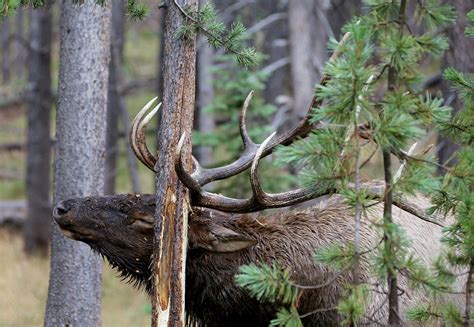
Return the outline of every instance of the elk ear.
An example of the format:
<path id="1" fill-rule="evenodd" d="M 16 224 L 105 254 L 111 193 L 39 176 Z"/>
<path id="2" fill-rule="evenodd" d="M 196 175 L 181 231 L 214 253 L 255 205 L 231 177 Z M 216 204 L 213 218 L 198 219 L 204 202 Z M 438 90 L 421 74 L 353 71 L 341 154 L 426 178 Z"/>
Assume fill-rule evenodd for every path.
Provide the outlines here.
<path id="1" fill-rule="evenodd" d="M 210 229 L 210 241 L 205 247 L 209 250 L 215 252 L 223 253 L 232 252 L 238 251 L 249 247 L 254 245 L 257 243 L 255 240 L 240 234 L 232 230 L 222 226 L 213 224 Z"/>
<path id="2" fill-rule="evenodd" d="M 138 227 L 146 229 L 149 228 L 153 228 L 155 220 L 154 218 L 154 214 L 152 213 L 140 210 L 132 210 L 128 212 L 128 214 L 129 224 Z"/>

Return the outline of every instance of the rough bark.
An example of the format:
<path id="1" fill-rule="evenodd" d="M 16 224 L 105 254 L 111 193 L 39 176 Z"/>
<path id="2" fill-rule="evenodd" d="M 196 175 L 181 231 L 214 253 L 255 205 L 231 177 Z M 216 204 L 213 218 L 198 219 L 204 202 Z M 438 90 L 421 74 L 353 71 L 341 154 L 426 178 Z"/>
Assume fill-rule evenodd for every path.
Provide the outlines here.
<path id="1" fill-rule="evenodd" d="M 0 21 L 0 38 L 1 60 L 1 67 L 2 81 L 7 84 L 10 80 L 10 44 L 9 40 L 10 36 L 10 17 L 3 17 Z"/>
<path id="2" fill-rule="evenodd" d="M 25 251 L 29 254 L 38 253 L 46 256 L 50 233 L 50 201 L 49 197 L 50 181 L 50 115 L 52 103 L 51 86 L 51 50 L 52 24 L 51 1 L 49 1 L 42 8 L 32 9 L 30 23 L 30 39 L 31 49 L 28 62 L 29 68 L 28 86 L 26 105 L 28 127 L 27 128 L 27 156 L 26 179 L 27 201 L 27 220 L 24 230 Z"/>
<path id="3" fill-rule="evenodd" d="M 105 178 L 105 185 L 104 190 L 105 194 L 115 194 L 115 184 L 117 172 L 117 160 L 119 149 L 118 138 L 119 140 L 118 122 L 119 124 L 120 107 L 122 104 L 121 94 L 119 86 L 121 85 L 121 76 L 120 71 L 122 63 L 124 40 L 124 18 L 125 2 L 121 0 L 112 1 L 111 37 L 111 58 L 109 66 L 109 82 L 108 97 L 107 114 L 106 137 Z"/>
<path id="4" fill-rule="evenodd" d="M 159 24 L 158 23 L 157 33 L 159 40 L 158 45 L 157 58 L 156 56 L 157 64 L 157 69 L 156 90 L 159 101 L 163 101 L 163 89 L 164 85 L 163 74 L 164 50 L 164 41 L 165 19 L 165 14 L 164 10 L 161 10 L 158 16 Z M 161 124 L 160 116 L 161 118 L 161 113 L 162 112 L 158 113 L 158 118 L 156 122 L 156 128 L 158 132 L 160 128 Z M 158 144 L 156 144 L 156 145 L 158 149 Z"/>
<path id="5" fill-rule="evenodd" d="M 454 0 L 449 2 L 455 7 L 458 16 L 455 23 L 448 30 L 448 36 L 450 40 L 450 49 L 445 53 L 444 67 L 453 67 L 459 71 L 464 72 L 474 72 L 474 60 L 471 59 L 474 52 L 474 39 L 471 37 L 467 37 L 464 33 L 465 28 L 468 23 L 466 15 L 470 10 L 474 9 L 473 5 L 470 1 Z M 456 163 L 454 156 L 459 147 L 450 139 L 440 135 L 437 146 L 439 162 L 451 166 Z M 448 81 L 442 80 L 442 87 L 444 99 L 452 106 L 454 116 L 462 107 L 462 102 L 457 95 L 452 89 Z M 445 172 L 442 168 L 438 168 L 438 174 L 444 174 Z"/>
<path id="6" fill-rule="evenodd" d="M 87 0 L 79 5 L 69 0 L 61 0 L 60 35 L 60 52 L 57 127 L 57 140 L 55 152 L 54 183 L 54 203 L 73 197 L 101 194 L 104 186 L 105 126 L 107 99 L 108 69 L 110 50 L 110 5 L 99 6 L 92 0 Z M 70 240 L 61 235 L 57 225 L 53 225 L 51 253 L 51 269 L 45 320 L 45 326 L 100 326 L 100 292 L 101 260 L 87 245 Z"/>
<path id="7" fill-rule="evenodd" d="M 184 286 L 187 239 L 187 210 L 186 201 L 187 193 L 182 184 L 178 181 L 174 168 L 174 154 L 178 140 L 184 131 L 187 135 L 187 141 L 185 147 L 186 158 L 190 158 L 191 145 L 190 140 L 193 122 L 195 87 L 195 40 L 185 40 L 176 38 L 176 31 L 183 23 L 183 17 L 173 0 L 166 2 L 165 17 L 163 76 L 164 85 L 163 106 L 160 129 L 158 134 L 159 146 L 158 151 L 159 155 L 155 168 L 158 173 L 156 181 L 157 189 L 156 218 L 155 235 L 154 239 L 153 286 L 152 305 L 153 303 L 152 326 L 184 326 Z M 190 10 L 197 10 L 197 0 L 180 0 L 176 2 Z M 190 168 L 190 159 L 187 166 Z"/>

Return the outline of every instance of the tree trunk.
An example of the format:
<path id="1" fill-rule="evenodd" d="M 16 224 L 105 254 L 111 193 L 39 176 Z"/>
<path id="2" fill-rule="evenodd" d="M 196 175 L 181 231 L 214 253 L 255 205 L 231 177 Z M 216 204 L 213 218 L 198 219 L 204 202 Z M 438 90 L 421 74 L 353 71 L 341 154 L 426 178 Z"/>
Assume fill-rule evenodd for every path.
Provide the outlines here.
<path id="1" fill-rule="evenodd" d="M 196 57 L 195 40 L 185 40 L 176 38 L 176 31 L 183 25 L 183 16 L 172 0 L 166 1 L 165 18 L 164 45 L 163 79 L 164 83 L 163 108 L 161 116 L 161 124 L 158 135 L 159 143 L 158 160 L 154 168 L 157 172 L 157 199 L 155 216 L 156 218 L 154 245 L 153 278 L 154 291 L 152 297 L 153 310 L 152 321 L 152 326 L 184 326 L 184 298 L 185 268 L 187 244 L 187 210 L 186 201 L 187 193 L 183 185 L 178 181 L 174 167 L 174 153 L 181 134 L 185 132 L 187 136 L 185 150 L 188 166 L 190 168 L 191 135 L 193 120 L 195 89 L 195 63 Z M 189 10 L 197 10 L 197 0 L 178 0 L 177 3 Z"/>
<path id="2" fill-rule="evenodd" d="M 132 150 L 130 144 L 129 139 L 126 135 L 125 141 L 127 156 L 127 162 L 130 176 L 130 180 L 132 187 L 132 192 L 137 193 L 141 193 L 141 188 L 138 170 L 136 158 Z M 120 112 L 123 124 L 124 130 L 129 132 L 131 124 L 128 111 L 124 102 L 123 96 L 120 102 Z"/>
<path id="3" fill-rule="evenodd" d="M 265 67 L 281 60 L 283 60 L 289 56 L 288 36 L 288 25 L 282 21 L 272 24 L 270 28 L 265 29 L 263 43 L 263 52 L 268 56 L 263 65 Z M 283 105 L 280 103 L 283 97 L 277 98 L 282 95 L 288 95 L 290 92 L 291 81 L 289 77 L 291 76 L 288 61 L 287 63 L 271 73 L 267 81 L 265 89 L 263 93 L 266 102 L 277 105 Z M 258 3 L 265 15 L 269 15 L 276 12 L 285 12 L 286 8 L 282 2 L 277 2 L 273 0 L 265 0 Z"/>
<path id="4" fill-rule="evenodd" d="M 22 44 L 17 40 L 14 44 L 15 54 L 15 73 L 17 78 L 22 78 L 24 73 L 25 55 L 26 50 Z M 17 38 L 21 39 L 24 38 L 24 14 L 25 10 L 22 8 L 18 8 L 15 19 L 15 30 L 16 40 Z"/>
<path id="5" fill-rule="evenodd" d="M 451 42 L 449 50 L 445 53 L 444 67 L 453 67 L 461 72 L 474 72 L 474 61 L 471 59 L 474 52 L 474 39 L 468 37 L 463 33 L 468 23 L 466 15 L 473 7 L 469 1 L 455 0 L 457 1 L 449 1 L 455 8 L 458 16 L 455 23 L 448 30 L 448 36 Z M 456 163 L 455 154 L 459 147 L 450 139 L 441 135 L 438 140 L 438 153 L 439 163 L 451 166 Z M 442 80 L 442 87 L 444 99 L 452 106 L 454 116 L 462 107 L 462 100 L 460 100 L 456 92 L 452 90 L 450 83 L 448 81 Z M 445 172 L 442 168 L 438 168 L 438 174 L 444 174 Z"/>
<path id="6" fill-rule="evenodd" d="M 197 55 L 197 102 L 195 120 L 197 123 L 197 129 L 202 133 L 211 133 L 215 128 L 215 123 L 213 115 L 208 113 L 204 113 L 202 110 L 211 104 L 214 98 L 213 76 L 210 70 L 213 63 L 214 51 L 204 39 L 200 39 Z M 201 146 L 196 149 L 196 158 L 203 166 L 207 166 L 213 162 L 212 149 L 208 147 Z"/>
<path id="7" fill-rule="evenodd" d="M 290 61 L 292 81 L 293 99 L 293 112 L 291 116 L 291 124 L 288 126 L 294 126 L 300 121 L 302 116 L 306 114 L 309 105 L 313 96 L 313 90 L 316 79 L 316 75 L 313 68 L 312 57 L 312 53 L 313 47 L 311 37 L 311 31 L 313 27 L 311 23 L 314 5 L 313 1 L 302 0 L 288 1 L 288 17 L 289 31 L 290 53 Z"/>
<path id="8" fill-rule="evenodd" d="M 2 81 L 7 84 L 10 80 L 10 39 L 9 41 L 10 35 L 10 17 L 3 17 L 0 23 L 0 38 L 1 60 L 1 65 Z"/>
<path id="9" fill-rule="evenodd" d="M 336 38 L 342 37 L 340 36 L 342 26 L 356 15 L 361 13 L 364 8 L 363 7 L 360 0 L 353 0 L 349 1 L 345 0 L 317 0 L 330 8 L 327 11 L 327 20 L 329 21 L 332 32 L 333 35 L 329 35 L 330 37 L 334 36 Z"/>
<path id="10" fill-rule="evenodd" d="M 51 51 L 52 23 L 51 2 L 47 2 L 44 7 L 31 10 L 30 31 L 30 39 L 31 49 L 28 62 L 29 66 L 29 87 L 26 99 L 27 119 L 28 123 L 27 132 L 27 156 L 26 179 L 27 203 L 27 220 L 24 230 L 25 251 L 29 254 L 36 252 L 46 256 L 50 233 L 50 201 L 49 197 L 50 181 L 50 114 L 52 102 L 51 87 Z"/>
<path id="11" fill-rule="evenodd" d="M 104 194 L 115 194 L 115 184 L 117 172 L 117 160 L 119 149 L 118 141 L 119 137 L 118 125 L 120 112 L 120 107 L 122 103 L 120 88 L 122 83 L 120 71 L 122 63 L 124 38 L 124 21 L 125 2 L 121 0 L 112 1 L 111 39 L 111 58 L 109 66 L 109 82 L 108 97 L 106 135 L 105 180 Z"/>
<path id="12" fill-rule="evenodd" d="M 157 58 L 156 56 L 157 64 L 157 75 L 156 92 L 157 90 L 158 101 L 163 102 L 163 86 L 164 82 L 163 78 L 164 48 L 164 41 L 165 19 L 165 13 L 163 9 L 159 13 L 158 18 L 159 22 L 157 30 L 157 34 L 159 39 L 158 45 Z M 161 113 L 158 113 L 157 117 L 156 126 L 156 130 L 159 131 L 161 124 Z M 158 148 L 158 143 L 155 143 L 156 147 Z"/>
<path id="13" fill-rule="evenodd" d="M 110 55 L 110 5 L 99 6 L 94 0 L 87 0 L 78 4 L 68 0 L 61 0 L 60 35 L 60 52 L 57 125 L 57 142 L 55 152 L 54 189 L 54 203 L 70 198 L 102 194 L 104 185 L 105 130 L 108 78 L 108 67 Z M 61 235 L 58 227 L 54 224 L 52 235 L 51 258 L 51 269 L 45 320 L 45 326 L 100 326 L 100 294 L 101 260 L 86 244 L 70 240 Z"/>

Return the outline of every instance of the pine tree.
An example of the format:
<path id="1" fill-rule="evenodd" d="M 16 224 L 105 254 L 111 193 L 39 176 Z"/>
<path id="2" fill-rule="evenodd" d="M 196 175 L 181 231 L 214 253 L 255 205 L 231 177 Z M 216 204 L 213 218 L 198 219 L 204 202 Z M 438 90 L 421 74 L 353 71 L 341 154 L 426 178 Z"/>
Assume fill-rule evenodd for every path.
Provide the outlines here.
<path id="1" fill-rule="evenodd" d="M 464 103 L 464 107 L 452 120 L 441 125 L 440 130 L 460 145 L 461 149 L 458 153 L 459 162 L 453 167 L 444 167 L 446 173 L 441 188 L 437 190 L 433 199 L 434 206 L 430 210 L 453 215 L 455 219 L 454 223 L 445 229 L 443 241 L 446 246 L 446 252 L 440 260 L 441 264 L 437 266 L 438 274 L 450 278 L 456 275 L 466 275 L 466 283 L 463 291 L 465 296 L 464 312 L 460 312 L 458 308 L 453 306 L 442 307 L 434 303 L 430 303 L 423 307 L 414 308 L 410 313 L 414 319 L 421 321 L 429 321 L 434 317 L 443 316 L 447 324 L 469 326 L 474 320 L 472 309 L 473 278 L 474 274 L 474 75 L 457 71 L 449 67 L 444 73 L 444 77 L 450 82 Z M 465 29 L 468 36 L 474 36 L 474 24 L 472 24 Z M 467 15 L 470 21 L 474 23 L 474 10 Z"/>
<path id="2" fill-rule="evenodd" d="M 340 57 L 326 64 L 325 73 L 329 78 L 327 85 L 316 87 L 316 95 L 324 101 L 322 106 L 312 109 L 313 122 L 324 122 L 324 128 L 319 128 L 303 140 L 295 142 L 292 146 L 279 148 L 279 163 L 299 166 L 301 184 L 313 187 L 318 194 L 336 188 L 354 212 L 355 240 L 350 244 L 334 244 L 317 252 L 314 259 L 339 270 L 352 269 L 353 283 L 347 286 L 346 296 L 339 301 L 338 310 L 347 325 L 357 325 L 363 316 L 369 287 L 359 279 L 359 259 L 362 254 L 367 255 L 374 264 L 373 275 L 386 286 L 389 315 L 387 323 L 400 326 L 402 318 L 399 314 L 397 277 L 401 274 L 411 279 L 414 287 L 428 288 L 434 293 L 448 291 L 450 279 L 441 274 L 434 275 L 415 258 L 402 228 L 392 221 L 391 206 L 395 200 L 420 192 L 429 194 L 440 187 L 434 175 L 435 164 L 425 153 L 413 154 L 416 144 L 430 128 L 449 125 L 450 108 L 443 105 L 442 99 L 422 94 L 421 83 L 425 77 L 419 65 L 425 60 L 440 57 L 448 46 L 446 38 L 437 31 L 453 22 L 455 14 L 451 7 L 434 0 L 416 2 L 414 16 L 415 23 L 422 26 L 423 34 L 414 34 L 408 23 L 407 0 L 365 0 L 369 14 L 354 19 L 342 29 L 350 36 L 343 42 L 330 42 L 330 49 L 342 52 Z M 299 290 L 285 277 L 276 282 L 277 276 L 286 276 L 266 266 L 243 267 L 237 277 L 237 282 L 246 287 L 254 294 L 268 300 L 280 294 L 289 298 Z M 380 231 L 382 242 L 373 249 L 363 249 L 359 243 L 360 219 L 378 201 L 383 201 L 384 211 L 381 221 L 373 226 Z M 377 154 L 383 158 L 383 174 L 386 192 L 376 200 L 361 180 L 364 175 L 371 176 L 368 167 L 370 159 Z M 296 312 L 294 300 L 288 307 L 280 310 L 273 324 L 288 326 L 301 326 L 301 313 Z M 394 174 L 394 158 L 401 164 L 399 170 Z"/>

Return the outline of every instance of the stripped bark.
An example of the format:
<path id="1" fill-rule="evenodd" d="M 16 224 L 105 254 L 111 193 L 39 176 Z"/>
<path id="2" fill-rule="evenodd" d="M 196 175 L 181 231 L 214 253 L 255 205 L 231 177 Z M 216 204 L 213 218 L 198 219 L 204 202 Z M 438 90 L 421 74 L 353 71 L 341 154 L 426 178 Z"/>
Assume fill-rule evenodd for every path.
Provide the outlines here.
<path id="1" fill-rule="evenodd" d="M 174 153 L 180 136 L 184 131 L 188 135 L 185 150 L 189 160 L 191 149 L 190 136 L 192 131 L 195 90 L 195 40 L 176 39 L 176 31 L 182 26 L 184 19 L 176 3 L 191 10 L 197 10 L 197 0 L 167 0 L 165 8 L 164 53 L 163 70 L 163 107 L 158 138 L 159 142 L 158 155 L 155 171 L 159 172 L 156 179 L 157 191 L 155 238 L 154 242 L 153 265 L 152 326 L 184 326 L 184 298 L 185 268 L 187 244 L 187 208 L 186 204 L 187 191 L 178 179 L 174 167 Z M 188 169 L 191 163 L 188 159 Z"/>

